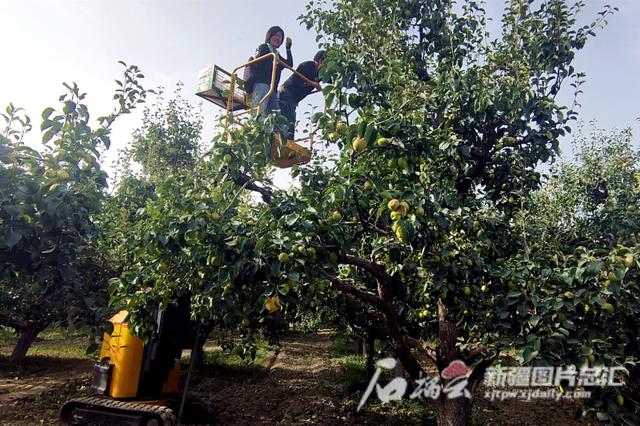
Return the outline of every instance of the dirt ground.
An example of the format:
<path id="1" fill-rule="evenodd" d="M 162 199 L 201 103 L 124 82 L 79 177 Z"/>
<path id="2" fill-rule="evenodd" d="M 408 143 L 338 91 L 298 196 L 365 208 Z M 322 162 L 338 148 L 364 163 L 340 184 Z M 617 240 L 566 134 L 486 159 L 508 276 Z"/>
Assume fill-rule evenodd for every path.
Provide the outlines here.
<path id="1" fill-rule="evenodd" d="M 414 406 L 406 404 L 375 404 L 373 395 L 361 413 L 355 415 L 354 410 L 362 391 L 350 394 L 344 388 L 341 368 L 333 361 L 332 340 L 328 330 L 317 334 L 295 335 L 283 339 L 281 347 L 268 354 L 265 366 L 244 377 L 204 374 L 194 377 L 191 388 L 193 394 L 212 401 L 216 409 L 217 425 L 290 425 L 435 424 L 430 413 L 426 409 L 417 414 Z M 74 396 L 89 395 L 91 360 L 38 357 L 30 357 L 22 367 L 11 366 L 5 358 L 0 359 L 0 424 L 21 426 L 42 424 L 46 425 L 57 424 L 57 411 L 64 401 Z M 572 401 L 493 401 L 480 397 L 475 404 L 472 425 L 536 426 L 541 425 L 584 425 L 572 419 L 579 403 Z"/>
<path id="2" fill-rule="evenodd" d="M 297 336 L 282 340 L 282 348 L 274 352 L 267 360 L 267 371 L 261 371 L 254 377 L 240 383 L 228 382 L 218 380 L 202 381 L 194 387 L 194 391 L 208 389 L 217 411 L 217 417 L 220 424 L 227 425 L 237 424 L 242 425 L 277 425 L 346 424 L 346 417 L 340 410 L 339 400 L 341 395 L 340 378 L 340 371 L 329 362 L 332 356 L 331 347 L 332 343 L 328 332 L 322 332 L 316 335 Z"/>
<path id="3" fill-rule="evenodd" d="M 58 409 L 67 398 L 77 395 L 83 395 L 88 393 L 91 381 L 90 374 L 93 362 L 87 359 L 57 358 L 36 356 L 27 358 L 22 366 L 12 366 L 4 357 L 0 359 L 0 425 L 18 425 L 57 424 Z"/>

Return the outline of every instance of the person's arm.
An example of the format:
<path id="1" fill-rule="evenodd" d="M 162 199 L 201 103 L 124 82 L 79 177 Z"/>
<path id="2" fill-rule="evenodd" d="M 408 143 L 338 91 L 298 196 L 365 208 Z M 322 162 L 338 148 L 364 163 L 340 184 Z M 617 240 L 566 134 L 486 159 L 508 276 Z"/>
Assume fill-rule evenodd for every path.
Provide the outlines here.
<path id="1" fill-rule="evenodd" d="M 284 61 L 288 66 L 293 67 L 293 59 L 291 50 L 292 42 L 291 38 L 287 36 L 286 45 L 285 43 L 287 56 Z"/>
<path id="2" fill-rule="evenodd" d="M 308 61 L 303 63 L 298 67 L 297 71 L 304 75 L 307 79 L 312 81 L 314 83 L 310 83 L 305 80 L 302 80 L 303 84 L 307 86 L 312 86 L 316 89 L 321 91 L 322 89 L 318 83 L 318 79 L 317 72 L 315 67 L 315 63 L 311 61 Z"/>
<path id="3" fill-rule="evenodd" d="M 318 91 L 322 91 L 322 87 L 320 84 L 320 77 L 318 71 L 314 69 L 315 73 L 315 80 L 314 78 L 315 86 L 314 86 Z"/>

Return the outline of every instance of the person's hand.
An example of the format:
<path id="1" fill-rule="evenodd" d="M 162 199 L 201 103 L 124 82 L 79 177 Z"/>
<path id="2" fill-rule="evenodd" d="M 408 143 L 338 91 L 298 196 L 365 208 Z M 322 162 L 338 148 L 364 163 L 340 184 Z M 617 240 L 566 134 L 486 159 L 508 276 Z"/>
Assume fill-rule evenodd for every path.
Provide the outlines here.
<path id="1" fill-rule="evenodd" d="M 318 91 L 322 91 L 322 88 L 319 83 L 314 83 L 313 85 Z"/>
<path id="2" fill-rule="evenodd" d="M 286 49 L 290 49 L 292 45 L 292 41 L 291 37 L 286 37 Z"/>

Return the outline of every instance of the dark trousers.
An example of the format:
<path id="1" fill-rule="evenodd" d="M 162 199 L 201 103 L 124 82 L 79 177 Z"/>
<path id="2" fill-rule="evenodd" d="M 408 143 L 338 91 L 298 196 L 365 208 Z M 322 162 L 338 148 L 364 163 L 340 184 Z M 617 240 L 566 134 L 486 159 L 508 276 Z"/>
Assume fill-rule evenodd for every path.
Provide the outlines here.
<path id="1" fill-rule="evenodd" d="M 294 140 L 295 136 L 296 112 L 297 104 L 288 91 L 279 91 L 279 101 L 281 113 L 286 117 L 289 122 L 289 125 L 287 133 L 287 140 Z"/>

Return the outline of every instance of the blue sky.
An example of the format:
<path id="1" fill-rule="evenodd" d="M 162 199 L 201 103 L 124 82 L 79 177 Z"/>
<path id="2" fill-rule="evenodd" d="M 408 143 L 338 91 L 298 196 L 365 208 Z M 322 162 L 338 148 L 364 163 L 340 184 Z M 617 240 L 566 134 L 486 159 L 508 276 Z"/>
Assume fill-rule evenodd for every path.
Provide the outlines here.
<path id="1" fill-rule="evenodd" d="M 293 40 L 293 52 L 295 64 L 312 58 L 316 50 L 315 35 L 299 25 L 296 19 L 305 9 L 306 1 L 302 0 L 107 0 L 0 0 L 0 39 L 2 43 L 2 65 L 0 69 L 0 108 L 11 102 L 25 108 L 37 125 L 40 113 L 46 106 L 55 106 L 59 95 L 63 92 L 62 81 L 75 81 L 88 95 L 86 100 L 94 117 L 110 112 L 115 78 L 119 77 L 121 69 L 118 60 L 137 65 L 144 71 L 146 88 L 162 85 L 170 92 L 179 80 L 185 83 L 184 95 L 196 106 L 200 99 L 192 95 L 199 69 L 214 63 L 228 69 L 246 60 L 263 40 L 267 27 L 279 24 Z M 640 13 L 640 2 L 633 0 L 588 0 L 583 19 L 593 18 L 605 3 L 620 7 L 620 12 L 609 19 L 609 25 L 579 53 L 575 64 L 577 69 L 587 72 L 587 80 L 581 100 L 583 121 L 597 119 L 600 126 L 606 128 L 633 126 L 637 135 L 640 128 L 640 122 L 634 120 L 640 113 L 640 86 L 638 79 L 640 64 L 640 27 L 637 23 Z M 115 126 L 112 139 L 115 148 L 124 146 L 140 118 L 139 113 L 119 121 Z M 210 136 L 217 107 L 205 103 L 205 136 Z M 499 18 L 502 1 L 489 0 L 487 6 L 490 15 Z M 109 161 L 116 157 L 113 147 L 106 157 Z M 320 106 L 319 94 L 311 102 Z"/>

